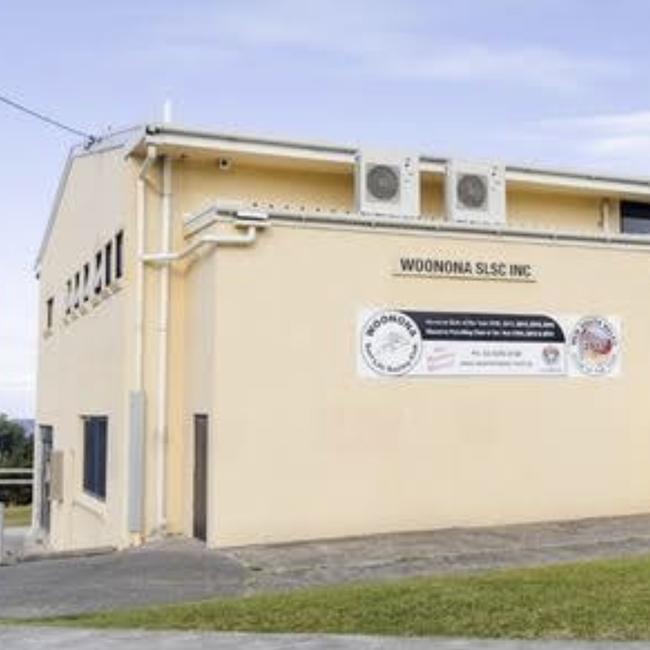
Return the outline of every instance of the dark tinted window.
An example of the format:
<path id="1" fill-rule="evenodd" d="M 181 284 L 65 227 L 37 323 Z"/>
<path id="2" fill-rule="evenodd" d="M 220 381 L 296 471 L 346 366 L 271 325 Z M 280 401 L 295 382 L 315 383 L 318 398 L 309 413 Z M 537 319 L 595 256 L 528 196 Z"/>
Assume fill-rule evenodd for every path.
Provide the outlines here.
<path id="1" fill-rule="evenodd" d="M 112 242 L 108 242 L 105 247 L 105 258 L 104 262 L 105 278 L 105 286 L 108 287 L 112 284 Z"/>
<path id="2" fill-rule="evenodd" d="M 621 204 L 621 230 L 624 233 L 639 234 L 650 234 L 650 204 L 637 202 L 623 201 Z"/>
<path id="3" fill-rule="evenodd" d="M 70 314 L 72 305 L 73 295 L 73 289 L 72 280 L 67 280 L 66 285 L 66 314 Z"/>
<path id="4" fill-rule="evenodd" d="M 102 500 L 106 497 L 107 428 L 108 418 L 102 417 L 84 417 L 84 454 L 83 487 L 86 492 Z"/>
<path id="5" fill-rule="evenodd" d="M 95 294 L 100 294 L 102 290 L 103 283 L 102 272 L 102 252 L 101 250 L 96 253 L 95 258 L 95 265 L 96 273 L 94 290 Z"/>
<path id="6" fill-rule="evenodd" d="M 47 329 L 51 329 L 53 325 L 54 303 L 54 298 L 52 297 L 47 300 L 46 307 L 46 325 Z"/>
<path id="7" fill-rule="evenodd" d="M 115 240 L 115 275 L 116 279 L 122 278 L 123 274 L 123 231 L 119 231 L 116 235 Z"/>
<path id="8" fill-rule="evenodd" d="M 85 263 L 83 269 L 83 300 L 84 302 L 89 300 L 89 296 L 90 288 L 89 290 L 90 280 L 90 263 Z"/>
<path id="9" fill-rule="evenodd" d="M 74 306 L 75 308 L 79 307 L 80 301 L 80 274 L 81 273 L 77 272 L 74 277 Z"/>

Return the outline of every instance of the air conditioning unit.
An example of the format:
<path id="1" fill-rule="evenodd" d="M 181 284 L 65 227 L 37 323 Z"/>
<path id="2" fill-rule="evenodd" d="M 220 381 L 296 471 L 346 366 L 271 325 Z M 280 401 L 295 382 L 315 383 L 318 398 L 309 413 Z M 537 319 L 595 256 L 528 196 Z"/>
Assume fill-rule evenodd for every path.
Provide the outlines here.
<path id="1" fill-rule="evenodd" d="M 447 164 L 446 173 L 446 184 L 445 195 L 447 220 L 452 222 L 486 224 L 506 224 L 505 171 L 502 165 L 497 164 L 474 162 L 451 161 Z"/>
<path id="2" fill-rule="evenodd" d="M 356 162 L 355 184 L 356 204 L 357 211 L 366 215 L 376 215 L 398 217 L 415 217 L 420 215 L 420 196 L 419 155 L 385 154 L 362 151 L 357 155 Z"/>

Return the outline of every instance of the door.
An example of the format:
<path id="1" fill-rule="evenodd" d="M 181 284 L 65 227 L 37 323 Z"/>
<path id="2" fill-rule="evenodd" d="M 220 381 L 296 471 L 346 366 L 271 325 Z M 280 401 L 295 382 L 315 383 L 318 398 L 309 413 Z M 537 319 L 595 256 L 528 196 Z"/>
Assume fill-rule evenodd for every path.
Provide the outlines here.
<path id="1" fill-rule="evenodd" d="M 52 427 L 48 426 L 40 426 L 41 446 L 41 456 L 40 475 L 38 479 L 40 483 L 39 524 L 42 531 L 50 533 L 51 491 L 51 463 L 52 457 L 53 435 Z"/>
<path id="2" fill-rule="evenodd" d="M 194 418 L 194 491 L 193 536 L 204 541 L 207 541 L 207 497 L 208 475 L 208 416 L 196 414 Z"/>

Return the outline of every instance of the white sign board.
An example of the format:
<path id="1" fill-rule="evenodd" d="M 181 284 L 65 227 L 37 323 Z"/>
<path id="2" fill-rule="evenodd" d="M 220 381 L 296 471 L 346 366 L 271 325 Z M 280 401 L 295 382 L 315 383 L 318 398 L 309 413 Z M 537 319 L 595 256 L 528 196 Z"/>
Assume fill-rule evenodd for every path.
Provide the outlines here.
<path id="1" fill-rule="evenodd" d="M 435 312 L 393 309 L 367 309 L 360 312 L 358 322 L 358 367 L 360 375 L 366 377 L 397 376 L 514 375 L 527 376 L 616 376 L 620 371 L 620 352 L 621 330 L 619 318 L 609 316 L 555 316 L 540 314 L 457 312 Z"/>

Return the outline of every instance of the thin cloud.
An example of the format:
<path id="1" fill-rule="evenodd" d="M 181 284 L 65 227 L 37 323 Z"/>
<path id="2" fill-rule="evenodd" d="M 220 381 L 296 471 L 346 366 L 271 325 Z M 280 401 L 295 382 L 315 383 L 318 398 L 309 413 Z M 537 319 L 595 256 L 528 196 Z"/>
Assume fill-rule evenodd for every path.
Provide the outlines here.
<path id="1" fill-rule="evenodd" d="M 650 110 L 606 114 L 600 114 L 543 120 L 539 123 L 544 127 L 570 129 L 577 129 L 585 131 L 604 130 L 624 134 L 643 132 L 650 134 Z"/>
<path id="2" fill-rule="evenodd" d="M 529 142 L 534 148 L 544 143 L 558 150 L 581 166 L 646 175 L 650 172 L 650 110 L 638 110 L 615 113 L 602 113 L 543 119 L 512 131 L 511 137 L 522 142 Z"/>
<path id="3" fill-rule="evenodd" d="M 445 48 L 419 53 L 406 53 L 397 65 L 391 65 L 389 71 L 396 76 L 445 81 L 480 81 L 504 84 L 510 83 L 551 88 L 573 88 L 579 86 L 581 82 L 609 74 L 615 69 L 610 62 L 588 59 L 582 59 L 553 50 L 543 48 L 528 47 L 509 49 L 499 49 L 471 43 L 456 43 Z"/>
<path id="4" fill-rule="evenodd" d="M 241 3 L 221 6 L 207 15 L 204 7 L 195 15 L 186 12 L 182 23 L 158 23 L 158 30 L 169 51 L 176 58 L 230 65 L 237 61 L 237 54 L 251 56 L 263 53 L 272 61 L 269 50 L 295 55 L 295 62 L 302 63 L 311 56 L 315 59 L 315 72 L 334 69 L 344 76 L 361 74 L 393 80 L 456 82 L 485 82 L 560 89 L 575 89 L 607 76 L 620 75 L 625 68 L 618 62 L 598 57 L 584 57 L 546 46 L 525 44 L 500 47 L 470 39 L 449 39 L 428 29 L 424 31 L 417 20 L 417 13 L 405 11 L 398 6 L 364 1 L 347 4 L 345 12 L 333 11 L 330 3 L 316 1 L 308 3 L 285 0 L 273 3 Z"/>

